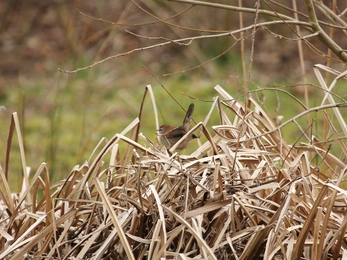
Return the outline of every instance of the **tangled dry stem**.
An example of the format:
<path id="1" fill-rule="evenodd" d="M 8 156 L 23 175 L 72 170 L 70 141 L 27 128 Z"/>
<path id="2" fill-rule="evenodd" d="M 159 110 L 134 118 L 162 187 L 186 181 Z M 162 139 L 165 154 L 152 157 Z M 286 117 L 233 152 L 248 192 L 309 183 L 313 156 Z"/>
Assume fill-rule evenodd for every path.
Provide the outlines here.
<path id="1" fill-rule="evenodd" d="M 287 144 L 281 135 L 281 131 L 253 99 L 251 108 L 233 98 L 218 85 L 215 89 L 219 94 L 212 107 L 219 110 L 221 124 L 212 128 L 215 134 L 211 134 L 203 124 L 198 125 L 207 141 L 189 156 L 166 152 L 145 138 L 142 145 L 133 138 L 128 138 L 124 135 L 131 130 L 133 134 L 140 121 L 136 119 L 123 133 L 117 134 L 105 145 L 94 159 L 74 168 L 66 179 L 52 185 L 49 182 L 48 171 L 44 163 L 23 192 L 16 197 L 10 194 L 9 189 L 2 189 L 1 196 L 2 203 L 0 249 L 0 259 L 38 258 L 53 259 L 253 259 L 319 259 L 340 258 L 346 255 L 346 222 L 347 192 L 340 187 L 346 173 L 346 164 L 331 153 L 313 142 L 294 147 Z M 323 160 L 320 165 L 311 163 L 314 156 Z M 127 148 L 122 155 L 120 147 L 125 144 Z M 38 189 L 44 193 L 43 197 L 38 196 Z M 104 161 L 109 157 L 109 165 Z"/>

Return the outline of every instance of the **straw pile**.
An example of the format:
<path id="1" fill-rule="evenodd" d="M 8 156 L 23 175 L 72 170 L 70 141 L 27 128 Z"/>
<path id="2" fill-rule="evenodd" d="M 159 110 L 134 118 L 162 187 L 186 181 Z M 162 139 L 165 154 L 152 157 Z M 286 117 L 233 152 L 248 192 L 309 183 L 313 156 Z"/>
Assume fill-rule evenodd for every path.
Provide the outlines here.
<path id="1" fill-rule="evenodd" d="M 2 201 L 0 259 L 57 259 L 331 259 L 346 257 L 346 219 L 347 192 L 340 188 L 347 168 L 344 162 L 312 142 L 295 147 L 286 144 L 281 135 L 281 126 L 276 127 L 261 108 L 250 98 L 252 110 L 230 96 L 219 85 L 216 89 L 219 94 L 211 108 L 219 111 L 221 124 L 208 131 L 204 123 L 197 124 L 193 131 L 200 132 L 207 140 L 192 154 L 188 156 L 168 152 L 137 133 L 140 120 L 136 120 L 123 132 L 114 136 L 94 159 L 74 168 L 67 179 L 53 185 L 49 184 L 48 171 L 44 163 L 18 197 L 12 197 L 8 189 L 2 189 L 1 196 Z M 322 160 L 321 165 L 309 164 L 315 156 Z M 121 156 L 119 147 L 122 143 L 128 146 Z M 139 135 L 144 141 L 143 146 L 136 140 Z M 39 189 L 44 193 L 43 197 L 38 196 Z M 131 130 L 130 139 L 124 136 Z M 342 105 L 332 104 L 337 108 Z M 335 179 L 330 180 L 328 174 Z M 109 163 L 104 162 L 109 157 Z"/>

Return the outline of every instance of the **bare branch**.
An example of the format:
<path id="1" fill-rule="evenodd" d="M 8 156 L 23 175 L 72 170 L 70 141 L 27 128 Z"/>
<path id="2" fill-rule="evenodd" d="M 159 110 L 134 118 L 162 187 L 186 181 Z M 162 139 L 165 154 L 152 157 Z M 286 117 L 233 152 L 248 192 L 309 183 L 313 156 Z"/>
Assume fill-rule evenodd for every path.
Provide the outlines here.
<path id="1" fill-rule="evenodd" d="M 285 24 L 283 23 L 292 24 L 297 24 L 306 27 L 310 27 L 310 24 L 308 23 L 295 20 L 284 21 L 280 20 L 274 20 L 276 21 L 271 21 L 257 24 L 229 32 L 207 35 L 202 35 L 173 40 L 169 40 L 165 42 L 148 46 L 138 48 L 122 53 L 116 55 L 110 56 L 85 67 L 79 68 L 71 71 L 58 68 L 59 71 L 64 73 L 71 74 L 76 73 L 79 71 L 85 70 L 91 68 L 104 62 L 113 59 L 131 54 L 135 52 L 147 50 L 165 46 L 166 45 L 173 43 L 182 45 L 182 42 L 186 44 L 199 39 L 217 38 L 220 37 L 230 36 L 249 30 L 256 28 L 263 27 L 275 24 Z"/>
<path id="2" fill-rule="evenodd" d="M 257 10 L 256 8 L 249 8 L 234 6 L 221 4 L 208 2 L 191 0 L 167 0 L 170 1 L 184 3 L 195 5 L 207 6 L 210 7 L 223 9 L 227 10 L 238 11 L 236 12 L 256 13 L 269 16 L 276 17 L 280 17 L 281 19 L 288 20 L 295 20 L 294 18 L 281 14 L 277 14 L 274 12 L 267 10 L 261 9 Z"/>
<path id="3" fill-rule="evenodd" d="M 314 5 L 312 0 L 305 0 L 306 7 L 311 25 L 314 32 L 319 32 L 318 37 L 333 53 L 339 57 L 342 61 L 347 62 L 347 53 L 327 35 L 325 31 L 319 25 L 315 11 Z"/>

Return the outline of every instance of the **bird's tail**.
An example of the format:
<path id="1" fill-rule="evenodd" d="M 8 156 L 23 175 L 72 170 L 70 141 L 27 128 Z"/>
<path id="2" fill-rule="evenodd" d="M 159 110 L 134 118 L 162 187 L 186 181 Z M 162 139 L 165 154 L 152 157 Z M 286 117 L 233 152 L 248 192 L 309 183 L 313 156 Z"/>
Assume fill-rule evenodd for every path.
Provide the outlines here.
<path id="1" fill-rule="evenodd" d="M 190 130 L 190 126 L 192 115 L 194 111 L 194 105 L 195 104 L 191 103 L 186 113 L 186 115 L 183 122 L 183 126 L 186 133 L 187 132 Z"/>

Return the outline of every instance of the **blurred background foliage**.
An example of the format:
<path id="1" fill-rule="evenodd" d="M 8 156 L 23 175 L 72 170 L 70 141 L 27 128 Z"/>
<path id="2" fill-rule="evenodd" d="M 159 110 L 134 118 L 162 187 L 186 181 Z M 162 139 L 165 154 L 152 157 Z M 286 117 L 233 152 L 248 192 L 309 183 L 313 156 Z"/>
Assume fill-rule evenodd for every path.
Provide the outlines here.
<path id="1" fill-rule="evenodd" d="M 125 128 L 138 114 L 142 97 L 147 83 L 153 86 L 160 115 L 161 123 L 181 124 L 184 112 L 162 88 L 161 83 L 185 108 L 193 101 L 196 106 L 194 118 L 196 122 L 204 120 L 215 94 L 213 87 L 218 83 L 235 97 L 243 97 L 242 54 L 248 65 L 252 46 L 251 30 L 244 40 L 246 49 L 242 52 L 240 42 L 236 43 L 234 37 L 227 37 L 196 40 L 187 45 L 169 44 L 161 47 L 133 52 L 110 60 L 92 68 L 72 74 L 61 73 L 58 69 L 72 70 L 89 65 L 104 58 L 165 41 L 207 34 L 207 30 L 224 32 L 238 29 L 240 22 L 239 14 L 228 10 L 187 5 L 170 1 L 138 0 L 96 1 L 84 0 L 64 1 L 60 0 L 48 1 L 35 0 L 29 1 L 12 0 L 0 2 L 0 13 L 2 20 L 0 27 L 0 104 L 3 108 L 0 115 L 1 166 L 4 162 L 8 130 L 12 112 L 19 112 L 28 165 L 35 171 L 42 162 L 47 162 L 53 179 L 57 180 L 66 177 L 73 166 L 84 162 L 102 137 L 110 138 Z M 303 100 L 303 89 L 297 43 L 260 29 L 256 33 L 249 90 L 264 90 L 252 94 L 275 118 L 282 114 L 285 120 L 302 111 L 288 96 L 274 91 L 267 91 L 263 88 L 282 88 Z M 10 168 L 10 183 L 18 188 L 22 172 L 19 160 L 18 146 L 15 139 L 11 147 Z M 155 142 L 155 123 L 150 101 L 146 100 L 141 131 Z M 324 59 L 304 45 L 305 62 L 307 78 L 315 84 L 312 68 L 315 63 L 325 63 Z M 285 26 L 277 26 L 269 29 L 285 37 L 292 38 L 294 33 Z M 245 26 L 253 24 L 255 19 L 254 14 L 243 13 Z M 309 89 L 312 105 L 319 92 L 312 85 Z M 311 39 L 312 44 L 324 52 L 328 51 L 317 39 Z M 293 143 L 298 139 L 297 133 L 289 131 L 285 134 Z M 218 3 L 237 5 L 237 1 L 225 0 Z M 254 1 L 242 1 L 244 5 L 254 8 Z M 155 19 L 152 15 L 168 20 L 164 23 Z M 226 54 L 203 65 L 199 65 L 222 54 Z M 298 3 L 298 10 L 304 10 L 303 3 Z M 259 21 L 266 21 L 269 17 L 259 17 Z M 342 65 L 337 63 L 331 65 L 340 69 Z M 335 39 L 340 40 L 344 38 L 336 34 Z M 268 2 L 260 2 L 267 8 Z M 195 97 L 200 100 L 193 100 L 187 96 Z M 346 96 L 341 88 L 341 95 Z"/>

